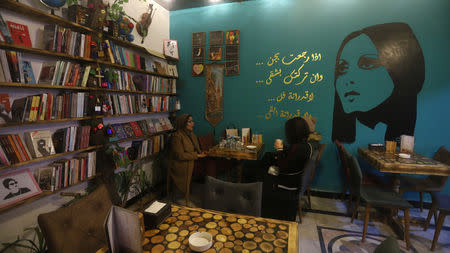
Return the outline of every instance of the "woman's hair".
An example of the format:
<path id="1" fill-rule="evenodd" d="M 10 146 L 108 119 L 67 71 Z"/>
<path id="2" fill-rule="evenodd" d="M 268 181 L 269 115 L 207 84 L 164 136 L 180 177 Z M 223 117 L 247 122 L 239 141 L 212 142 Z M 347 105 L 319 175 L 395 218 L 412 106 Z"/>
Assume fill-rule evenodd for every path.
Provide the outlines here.
<path id="1" fill-rule="evenodd" d="M 368 36 L 378 51 L 380 63 L 385 67 L 393 82 L 394 86 L 392 93 L 387 99 L 376 107 L 366 112 L 359 112 L 345 113 L 341 101 L 336 89 L 334 106 L 333 121 L 332 140 L 337 140 L 344 142 L 351 143 L 355 141 L 356 125 L 356 118 L 363 124 L 373 129 L 380 122 L 387 124 L 387 129 L 385 135 L 385 140 L 393 140 L 403 134 L 414 135 L 417 107 L 417 95 L 422 88 L 425 76 L 425 66 L 423 54 L 418 41 L 409 25 L 402 23 L 387 23 L 367 27 L 359 31 L 352 32 L 343 41 L 339 49 L 336 59 L 334 84 L 336 88 L 336 81 L 339 75 L 339 63 L 341 54 L 346 44 L 351 40 L 363 34 Z"/>
<path id="2" fill-rule="evenodd" d="M 175 124 L 175 128 L 178 130 L 185 129 L 186 127 L 186 125 L 189 119 L 189 117 L 192 117 L 192 115 L 186 114 L 181 114 L 181 115 L 177 117 Z"/>
<path id="3" fill-rule="evenodd" d="M 310 133 L 310 130 L 307 123 L 303 118 L 299 117 L 295 117 L 290 119 L 285 123 L 285 135 L 288 143 L 292 145 L 293 144 L 302 142 L 307 140 Z"/>

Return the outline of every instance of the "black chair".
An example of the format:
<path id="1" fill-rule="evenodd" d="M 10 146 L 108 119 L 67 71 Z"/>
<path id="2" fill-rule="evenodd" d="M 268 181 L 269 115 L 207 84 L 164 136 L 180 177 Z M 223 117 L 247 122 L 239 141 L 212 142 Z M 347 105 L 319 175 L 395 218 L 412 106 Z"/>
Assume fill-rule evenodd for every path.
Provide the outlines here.
<path id="1" fill-rule="evenodd" d="M 313 179 L 315 174 L 315 170 L 320 161 L 322 155 L 325 148 L 326 144 L 319 144 L 319 148 L 317 158 L 316 156 L 315 164 L 311 172 L 310 178 L 306 187 L 306 192 L 308 200 L 308 206 L 311 210 L 311 198 L 310 187 L 310 183 Z"/>
<path id="2" fill-rule="evenodd" d="M 447 176 L 437 176 L 431 175 L 424 178 L 420 178 L 408 176 L 400 176 L 400 193 L 407 192 L 420 192 L 420 211 L 423 211 L 423 193 L 426 192 L 430 193 L 435 192 L 441 192 L 444 188 L 446 184 L 447 180 Z M 438 150 L 433 157 L 433 159 L 445 164 L 450 165 L 450 151 L 443 146 L 441 146 Z"/>
<path id="3" fill-rule="evenodd" d="M 393 237 L 387 237 L 386 239 L 377 246 L 374 252 L 375 253 L 400 253 L 401 251 L 399 245 L 397 241 L 398 240 Z"/>
<path id="4" fill-rule="evenodd" d="M 351 179 L 350 182 L 353 193 L 357 195 L 357 198 L 352 217 L 350 222 L 353 222 L 361 199 L 366 202 L 364 224 L 363 230 L 362 241 L 364 243 L 367 232 L 367 228 L 370 214 L 370 209 L 372 206 L 390 208 L 392 215 L 393 210 L 400 209 L 404 210 L 404 217 L 405 227 L 404 238 L 408 251 L 410 246 L 409 233 L 409 210 L 412 206 L 397 193 L 385 187 L 381 188 L 374 185 L 362 185 L 362 174 L 361 169 L 357 160 L 353 155 L 349 160 L 350 175 Z"/>
<path id="5" fill-rule="evenodd" d="M 431 248 L 431 251 L 434 251 L 440 234 L 441 229 L 445 220 L 445 217 L 450 214 L 450 196 L 435 192 L 431 192 L 432 200 L 432 206 L 429 211 L 424 229 L 424 231 L 426 231 L 430 223 L 431 218 L 433 214 L 439 211 L 439 216 L 437 220 L 436 225 L 434 236 Z"/>
<path id="6" fill-rule="evenodd" d="M 227 182 L 207 176 L 204 192 L 204 207 L 208 209 L 212 209 L 220 211 L 256 216 L 261 216 L 262 190 L 263 185 L 262 182 L 250 183 L 235 183 Z"/>

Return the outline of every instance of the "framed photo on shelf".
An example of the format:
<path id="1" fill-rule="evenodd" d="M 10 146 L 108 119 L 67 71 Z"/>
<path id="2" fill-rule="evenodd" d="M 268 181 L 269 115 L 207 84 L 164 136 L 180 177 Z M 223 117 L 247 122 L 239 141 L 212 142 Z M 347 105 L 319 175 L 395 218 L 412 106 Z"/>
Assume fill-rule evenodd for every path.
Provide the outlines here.
<path id="1" fill-rule="evenodd" d="M 218 61 L 222 60 L 222 47 L 215 46 L 211 46 L 210 48 L 209 46 L 209 58 L 207 59 L 214 61 Z"/>
<path id="2" fill-rule="evenodd" d="M 164 55 L 168 57 L 173 58 L 178 60 L 179 59 L 178 50 L 178 45 L 176 40 L 167 40 L 167 39 L 163 41 L 163 47 Z"/>
<path id="3" fill-rule="evenodd" d="M 1 180 L 0 189 L 0 208 L 8 206 L 20 201 L 31 197 L 41 193 L 42 192 L 30 170 L 26 169 L 27 170 L 14 171 L 0 176 L 0 182 Z"/>
<path id="4" fill-rule="evenodd" d="M 195 62 L 203 62 L 205 58 L 205 48 L 203 47 L 193 47 L 192 50 L 192 61 Z"/>
<path id="5" fill-rule="evenodd" d="M 192 45 L 193 47 L 200 46 L 204 46 L 205 44 L 205 32 L 198 32 L 196 33 L 192 33 Z"/>
<path id="6" fill-rule="evenodd" d="M 238 75 L 240 74 L 239 67 L 239 61 L 227 61 L 225 64 L 225 75 L 228 76 Z"/>
<path id="7" fill-rule="evenodd" d="M 231 31 L 226 31 L 226 44 L 239 44 L 240 35 L 240 31 L 238 30 L 229 30 Z"/>
<path id="8" fill-rule="evenodd" d="M 222 45 L 223 43 L 223 31 L 211 31 L 209 35 L 209 44 L 212 45 Z"/>
<path id="9" fill-rule="evenodd" d="M 226 45 L 225 55 L 225 59 L 228 60 L 235 60 L 239 59 L 239 45 Z"/>
<path id="10" fill-rule="evenodd" d="M 195 76 L 203 76 L 204 74 L 205 67 L 204 63 L 193 63 L 192 66 L 192 75 Z"/>

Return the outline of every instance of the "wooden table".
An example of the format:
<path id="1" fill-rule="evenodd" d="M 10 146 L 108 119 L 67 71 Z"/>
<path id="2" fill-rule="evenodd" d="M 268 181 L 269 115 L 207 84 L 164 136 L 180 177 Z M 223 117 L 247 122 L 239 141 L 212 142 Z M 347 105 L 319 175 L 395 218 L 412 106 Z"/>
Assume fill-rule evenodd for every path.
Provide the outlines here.
<path id="1" fill-rule="evenodd" d="M 208 156 L 213 157 L 218 157 L 230 159 L 235 159 L 239 161 L 246 160 L 257 160 L 258 158 L 264 151 L 265 144 L 263 143 L 259 143 L 261 144 L 257 144 L 255 149 L 249 149 L 245 148 L 244 150 L 237 150 L 233 149 L 221 148 L 217 145 L 211 148 L 207 153 Z M 240 183 L 242 179 L 242 162 L 240 162 L 237 167 L 238 171 L 238 183 Z"/>
<path id="2" fill-rule="evenodd" d="M 256 249 L 259 252 L 279 252 L 298 253 L 298 223 L 271 219 L 234 214 L 204 209 L 172 205 L 172 214 L 167 218 L 157 228 L 148 230 L 144 233 L 149 242 L 144 247 L 144 253 L 164 252 L 166 250 L 170 250 L 167 252 L 192 252 L 189 247 L 188 238 L 192 233 L 202 231 L 208 232 L 213 235 L 213 246 L 205 252 L 210 253 L 217 252 L 222 253 L 243 252 L 251 252 Z"/>

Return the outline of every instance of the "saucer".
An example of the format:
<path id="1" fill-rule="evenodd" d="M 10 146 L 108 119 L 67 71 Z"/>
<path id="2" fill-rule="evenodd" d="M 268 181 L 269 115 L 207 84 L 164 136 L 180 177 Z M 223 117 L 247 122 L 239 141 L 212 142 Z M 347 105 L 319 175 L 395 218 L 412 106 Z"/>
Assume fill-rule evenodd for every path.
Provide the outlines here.
<path id="1" fill-rule="evenodd" d="M 257 146 L 253 145 L 247 145 L 246 148 L 249 149 L 256 149 Z"/>

